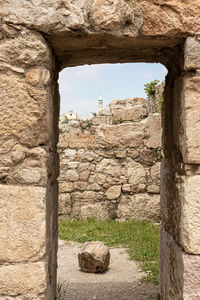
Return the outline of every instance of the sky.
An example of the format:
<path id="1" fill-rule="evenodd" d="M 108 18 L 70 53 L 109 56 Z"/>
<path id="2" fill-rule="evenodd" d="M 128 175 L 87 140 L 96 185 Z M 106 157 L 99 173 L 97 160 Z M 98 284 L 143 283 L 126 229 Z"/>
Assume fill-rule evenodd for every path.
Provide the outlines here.
<path id="1" fill-rule="evenodd" d="M 81 116 L 90 116 L 93 112 L 97 112 L 98 108 L 98 99 L 100 95 L 102 97 L 104 106 L 110 103 L 114 99 L 118 99 L 123 100 L 127 98 L 141 97 L 146 98 L 146 95 L 144 91 L 144 84 L 148 83 L 156 79 L 163 81 L 167 73 L 167 69 L 163 65 L 154 63 L 125 63 L 123 64 L 107 64 L 89 65 L 67 68 L 60 72 L 59 77 L 59 88 L 61 99 L 60 113 L 62 114 L 68 111 L 72 110 L 76 112 Z"/>

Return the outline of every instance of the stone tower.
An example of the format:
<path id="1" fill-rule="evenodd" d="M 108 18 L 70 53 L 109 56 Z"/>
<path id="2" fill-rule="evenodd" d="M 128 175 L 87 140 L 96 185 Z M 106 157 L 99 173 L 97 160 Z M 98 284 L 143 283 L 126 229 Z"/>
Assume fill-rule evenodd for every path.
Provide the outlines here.
<path id="1" fill-rule="evenodd" d="M 103 109 L 103 101 L 101 95 L 98 100 L 98 113 L 102 113 L 101 112 Z"/>

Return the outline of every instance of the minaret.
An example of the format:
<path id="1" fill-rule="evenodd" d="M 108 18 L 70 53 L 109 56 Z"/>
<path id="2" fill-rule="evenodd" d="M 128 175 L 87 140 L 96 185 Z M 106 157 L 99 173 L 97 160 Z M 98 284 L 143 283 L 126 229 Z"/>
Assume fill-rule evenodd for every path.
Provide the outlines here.
<path id="1" fill-rule="evenodd" d="M 98 113 L 102 113 L 101 112 L 103 109 L 103 101 L 101 95 L 98 100 Z"/>

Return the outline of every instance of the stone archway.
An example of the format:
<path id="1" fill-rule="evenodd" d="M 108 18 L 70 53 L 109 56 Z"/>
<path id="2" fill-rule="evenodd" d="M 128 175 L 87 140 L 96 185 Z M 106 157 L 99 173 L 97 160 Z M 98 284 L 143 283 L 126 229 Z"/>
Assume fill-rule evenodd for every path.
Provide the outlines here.
<path id="1" fill-rule="evenodd" d="M 85 64 L 109 62 L 162 62 L 169 70 L 166 82 L 163 121 L 163 145 L 165 157 L 162 167 L 161 192 L 161 205 L 163 220 L 161 232 L 160 261 L 160 286 L 162 299 L 197 299 L 200 295 L 198 270 L 200 265 L 200 247 L 199 232 L 200 216 L 199 191 L 200 181 L 199 160 L 200 141 L 199 137 L 200 59 L 200 45 L 198 31 L 200 27 L 200 5 L 197 0 L 190 3 L 172 0 L 171 2 L 141 0 L 134 2 L 121 0 L 105 1 L 84 1 L 76 0 L 72 3 L 66 0 L 60 1 L 40 1 L 32 2 L 21 0 L 14 3 L 10 0 L 1 3 L 0 46 L 0 97 L 1 101 L 0 120 L 0 224 L 0 299 L 54 299 L 56 287 L 57 215 L 57 191 L 58 159 L 56 148 L 58 133 L 59 96 L 57 86 L 57 74 L 63 67 Z"/>

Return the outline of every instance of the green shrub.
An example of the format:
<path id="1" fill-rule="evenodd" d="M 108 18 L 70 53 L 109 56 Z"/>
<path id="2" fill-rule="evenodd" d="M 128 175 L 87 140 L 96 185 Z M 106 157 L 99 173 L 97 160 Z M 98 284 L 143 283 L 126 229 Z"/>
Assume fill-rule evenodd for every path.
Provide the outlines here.
<path id="1" fill-rule="evenodd" d="M 146 93 L 148 97 L 154 96 L 155 92 L 155 88 L 158 84 L 160 81 L 156 79 L 157 80 L 151 81 L 151 82 L 144 85 L 144 87 L 145 93 Z"/>
<path id="2" fill-rule="evenodd" d="M 68 124 L 69 121 L 66 115 L 61 123 L 64 124 Z"/>

